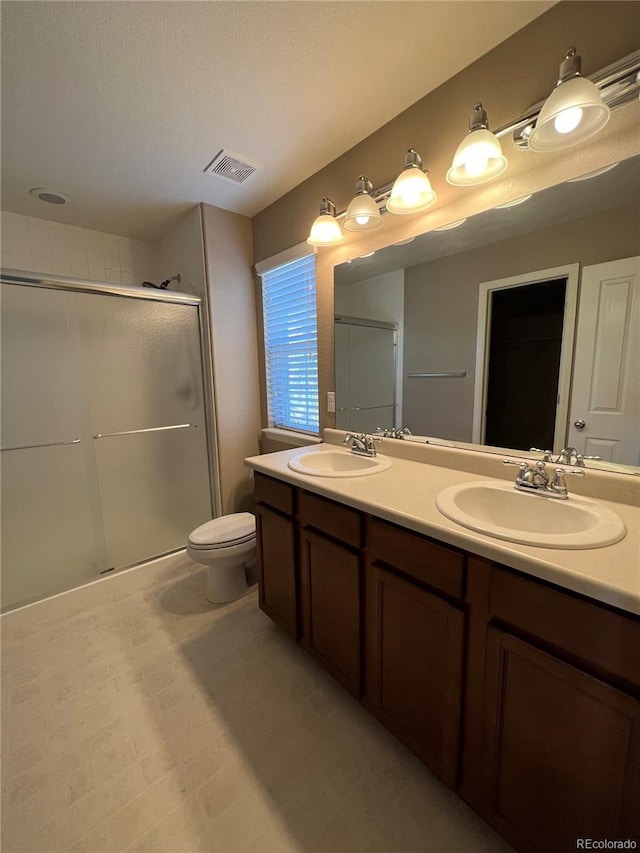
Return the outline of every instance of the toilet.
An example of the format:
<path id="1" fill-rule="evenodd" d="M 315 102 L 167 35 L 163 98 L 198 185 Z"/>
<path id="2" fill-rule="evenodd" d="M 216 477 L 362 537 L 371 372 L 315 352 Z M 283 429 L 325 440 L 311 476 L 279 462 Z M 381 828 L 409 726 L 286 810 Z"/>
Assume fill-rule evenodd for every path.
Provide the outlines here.
<path id="1" fill-rule="evenodd" d="M 253 514 L 246 512 L 226 515 L 209 521 L 194 530 L 189 537 L 187 547 L 187 554 L 194 562 L 206 566 L 206 597 L 210 602 L 219 604 L 230 602 L 244 595 L 249 590 L 250 584 L 246 574 L 255 566 L 256 538 L 256 522 Z"/>

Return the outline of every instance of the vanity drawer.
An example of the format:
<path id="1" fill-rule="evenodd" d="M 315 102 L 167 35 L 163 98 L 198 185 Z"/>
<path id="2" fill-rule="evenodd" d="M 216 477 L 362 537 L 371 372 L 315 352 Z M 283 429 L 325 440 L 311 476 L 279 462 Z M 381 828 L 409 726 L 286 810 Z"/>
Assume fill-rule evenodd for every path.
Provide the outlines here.
<path id="1" fill-rule="evenodd" d="M 612 675 L 640 688 L 640 619 L 625 615 L 504 569 L 493 566 L 491 574 L 490 599 L 490 615 L 564 652 L 576 661 L 584 661 L 587 668 Z"/>
<path id="2" fill-rule="evenodd" d="M 294 488 L 287 484 L 274 478 L 257 473 L 254 474 L 254 493 L 256 501 L 266 504 L 290 516 L 294 515 Z"/>
<path id="3" fill-rule="evenodd" d="M 454 598 L 462 598 L 464 594 L 465 568 L 465 557 L 463 553 L 435 543 L 417 534 L 411 533 L 374 518 L 369 518 L 367 536 L 370 559 L 379 560 L 385 564 Z"/>
<path id="4" fill-rule="evenodd" d="M 362 515 L 358 511 L 302 490 L 299 495 L 300 505 L 300 520 L 303 527 L 310 527 L 326 534 L 344 543 L 357 548 L 361 547 L 362 539 Z"/>

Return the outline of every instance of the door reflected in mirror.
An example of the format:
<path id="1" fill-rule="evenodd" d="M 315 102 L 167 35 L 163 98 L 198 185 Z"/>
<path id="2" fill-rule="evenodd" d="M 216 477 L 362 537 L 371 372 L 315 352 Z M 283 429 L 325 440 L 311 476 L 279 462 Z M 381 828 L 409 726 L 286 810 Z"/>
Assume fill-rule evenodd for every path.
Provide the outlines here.
<path id="1" fill-rule="evenodd" d="M 556 452 L 571 445 L 584 457 L 602 457 L 586 465 L 639 472 L 640 459 L 640 227 L 640 157 L 634 157 L 589 180 L 568 182 L 537 193 L 523 205 L 483 212 L 454 229 L 429 232 L 407 244 L 390 246 L 371 256 L 335 267 L 336 427 L 363 431 L 403 426 L 435 443 L 472 445 L 523 453 L 533 447 Z"/>

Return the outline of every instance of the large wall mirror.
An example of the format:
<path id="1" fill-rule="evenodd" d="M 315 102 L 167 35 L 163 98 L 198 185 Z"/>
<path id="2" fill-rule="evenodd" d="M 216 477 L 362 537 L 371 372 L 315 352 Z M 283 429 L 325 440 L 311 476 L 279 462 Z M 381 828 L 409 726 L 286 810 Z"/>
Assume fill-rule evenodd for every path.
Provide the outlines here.
<path id="1" fill-rule="evenodd" d="M 414 435 L 432 442 L 527 452 L 533 447 L 554 450 L 573 445 L 582 455 L 601 458 L 587 462 L 589 466 L 640 473 L 640 157 L 635 157 L 593 174 L 549 188 L 513 205 L 489 210 L 463 221 L 334 267 L 336 398 L 336 427 L 369 432 L 381 428 L 408 426 Z"/>

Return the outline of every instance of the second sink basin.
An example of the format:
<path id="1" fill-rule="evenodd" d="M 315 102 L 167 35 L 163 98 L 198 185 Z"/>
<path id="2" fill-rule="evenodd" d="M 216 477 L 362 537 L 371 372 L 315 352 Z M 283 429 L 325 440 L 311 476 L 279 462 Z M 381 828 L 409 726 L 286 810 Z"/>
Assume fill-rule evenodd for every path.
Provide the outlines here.
<path id="1" fill-rule="evenodd" d="M 541 547 L 564 549 L 583 549 L 601 547 L 620 541 L 626 535 L 626 526 L 616 513 L 586 498 L 571 496 L 567 501 L 517 491 L 512 485 L 489 482 L 461 484 L 444 489 L 437 497 L 436 506 L 443 515 L 465 527 L 504 540 Z"/>
<path id="2" fill-rule="evenodd" d="M 389 469 L 392 460 L 384 456 L 369 457 L 356 455 L 346 450 L 335 449 L 323 451 L 304 451 L 289 460 L 288 467 L 297 472 L 313 476 L 336 477 L 347 477 L 362 476 L 376 473 Z"/>

